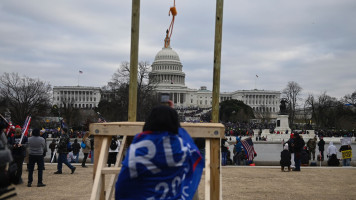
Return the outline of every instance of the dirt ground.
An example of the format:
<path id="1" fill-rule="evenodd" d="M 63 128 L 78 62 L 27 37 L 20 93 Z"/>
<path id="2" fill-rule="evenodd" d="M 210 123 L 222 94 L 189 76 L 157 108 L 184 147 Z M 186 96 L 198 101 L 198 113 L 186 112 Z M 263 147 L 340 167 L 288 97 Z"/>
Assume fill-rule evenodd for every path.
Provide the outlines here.
<path id="1" fill-rule="evenodd" d="M 356 199 L 356 168 L 344 168 L 340 167 L 334 168 L 323 168 L 316 167 L 302 168 L 301 172 L 281 172 L 280 168 L 274 167 L 222 167 L 222 197 L 227 200 L 234 199 L 262 199 L 266 200 L 271 199 L 289 199 L 293 200 L 308 199 L 321 199 L 325 200 L 344 199 Z M 46 169 L 44 172 L 44 183 L 48 186 L 37 188 L 37 172 L 34 173 L 34 180 L 32 188 L 27 187 L 27 177 L 28 173 L 24 170 L 23 175 L 24 184 L 16 186 L 17 196 L 12 199 L 37 200 L 86 200 L 90 198 L 92 183 L 92 173 L 93 167 L 83 168 L 78 165 L 74 174 L 70 174 L 70 169 L 63 165 L 63 174 L 59 175 L 52 174 L 56 171 L 56 164 L 46 164 Z M 204 175 L 199 188 L 199 199 L 204 199 Z M 106 180 L 110 180 L 109 176 Z"/>

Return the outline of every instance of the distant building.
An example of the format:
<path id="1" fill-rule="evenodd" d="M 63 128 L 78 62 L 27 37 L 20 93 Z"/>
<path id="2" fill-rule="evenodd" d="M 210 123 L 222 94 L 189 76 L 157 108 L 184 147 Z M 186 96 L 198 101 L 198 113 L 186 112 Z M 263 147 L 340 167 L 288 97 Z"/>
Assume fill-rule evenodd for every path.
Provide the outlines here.
<path id="1" fill-rule="evenodd" d="M 57 105 L 59 107 L 70 107 L 84 109 L 91 109 L 97 107 L 100 101 L 101 97 L 100 91 L 100 87 L 75 86 L 54 86 L 53 91 L 53 105 Z"/>

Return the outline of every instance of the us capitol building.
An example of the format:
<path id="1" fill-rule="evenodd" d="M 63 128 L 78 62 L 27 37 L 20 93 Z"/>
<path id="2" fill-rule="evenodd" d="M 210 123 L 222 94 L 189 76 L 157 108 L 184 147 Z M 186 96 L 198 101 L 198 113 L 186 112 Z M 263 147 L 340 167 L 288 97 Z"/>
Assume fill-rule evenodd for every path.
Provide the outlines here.
<path id="1" fill-rule="evenodd" d="M 185 84 L 185 74 L 183 71 L 183 66 L 177 53 L 169 46 L 167 47 L 163 47 L 157 54 L 154 61 L 151 66 L 152 70 L 149 75 L 149 81 L 156 86 L 157 93 L 169 93 L 171 101 L 172 100 L 177 108 L 187 108 L 191 107 L 196 108 L 202 108 L 206 109 L 212 107 L 212 91 L 208 90 L 206 86 L 201 86 L 200 89 L 194 89 L 188 88 Z M 53 89 L 53 104 L 61 107 L 64 106 L 71 106 L 77 108 L 83 108 L 90 109 L 98 106 L 101 98 L 103 98 L 99 87 L 71 86 L 55 86 Z M 252 107 L 255 113 L 270 113 L 272 118 L 276 117 L 279 110 L 279 104 L 281 92 L 279 91 L 259 90 L 256 89 L 252 90 L 239 90 L 232 92 L 224 92 L 220 94 L 220 101 L 235 99 L 239 100 Z"/>
<path id="2" fill-rule="evenodd" d="M 183 71 L 183 66 L 177 53 L 170 47 L 163 47 L 157 54 L 153 63 L 152 64 L 152 70 L 149 76 L 149 81 L 154 84 L 156 84 L 156 89 L 157 93 L 169 93 L 171 97 L 170 99 L 175 103 L 175 107 L 187 107 L 212 108 L 212 91 L 207 90 L 207 86 L 201 86 L 199 90 L 188 88 L 185 84 L 185 74 Z M 279 104 L 281 92 L 277 91 L 259 90 L 255 89 L 253 90 L 238 90 L 234 92 L 226 92 L 220 93 L 220 102 L 225 100 L 236 99 L 241 101 L 253 108 L 256 113 L 270 113 L 274 118 L 279 111 Z"/>

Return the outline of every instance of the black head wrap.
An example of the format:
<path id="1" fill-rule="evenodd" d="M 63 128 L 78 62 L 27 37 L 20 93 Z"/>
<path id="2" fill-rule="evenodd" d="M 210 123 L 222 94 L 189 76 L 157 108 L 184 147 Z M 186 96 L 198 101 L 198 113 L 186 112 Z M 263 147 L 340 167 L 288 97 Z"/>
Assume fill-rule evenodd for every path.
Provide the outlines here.
<path id="1" fill-rule="evenodd" d="M 40 136 L 40 129 L 36 128 L 34 130 L 33 128 L 32 135 L 33 136 Z"/>
<path id="2" fill-rule="evenodd" d="M 160 106 L 153 108 L 149 116 L 145 122 L 145 124 L 143 128 L 143 131 L 167 131 L 176 134 L 178 134 L 178 129 L 180 125 L 178 117 L 178 113 L 172 108 L 168 106 Z"/>

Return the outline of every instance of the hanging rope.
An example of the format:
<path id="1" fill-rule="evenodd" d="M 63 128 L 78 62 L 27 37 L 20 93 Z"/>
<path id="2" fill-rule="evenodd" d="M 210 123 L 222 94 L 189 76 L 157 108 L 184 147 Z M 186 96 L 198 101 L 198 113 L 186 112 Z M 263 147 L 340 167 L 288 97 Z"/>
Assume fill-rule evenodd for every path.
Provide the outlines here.
<path id="1" fill-rule="evenodd" d="M 174 23 L 175 19 L 176 14 L 177 16 L 177 11 L 175 5 L 175 0 L 174 0 L 174 4 L 172 8 L 171 6 L 168 15 L 169 13 L 169 17 L 171 13 L 172 15 L 172 20 L 170 25 L 166 32 L 165 45 L 164 44 L 165 48 L 166 48 L 170 46 L 170 40 L 173 30 Z"/>

